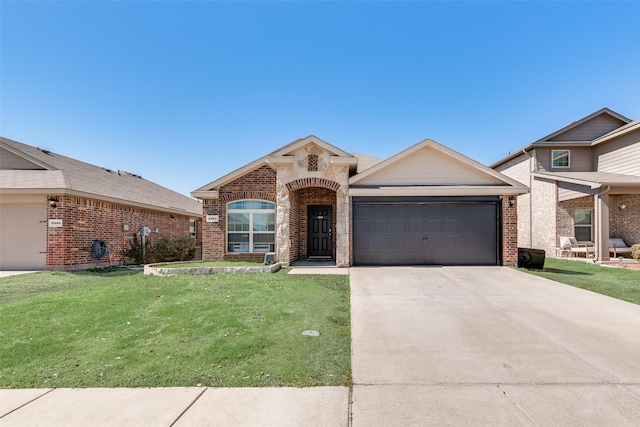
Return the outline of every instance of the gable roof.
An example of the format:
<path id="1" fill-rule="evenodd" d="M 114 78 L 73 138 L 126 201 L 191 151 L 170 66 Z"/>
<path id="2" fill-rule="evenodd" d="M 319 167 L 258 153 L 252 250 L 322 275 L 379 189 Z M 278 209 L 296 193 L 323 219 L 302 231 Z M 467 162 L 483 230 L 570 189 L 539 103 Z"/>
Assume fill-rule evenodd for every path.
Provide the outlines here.
<path id="1" fill-rule="evenodd" d="M 0 148 L 3 152 L 2 167 L 0 171 L 0 192 L 7 194 L 68 194 L 174 213 L 202 216 L 202 206 L 198 201 L 147 180 L 135 174 L 123 171 L 113 171 L 5 138 L 0 137 Z"/>
<path id="2" fill-rule="evenodd" d="M 538 146 L 588 146 L 595 145 L 594 142 L 610 134 L 612 134 L 629 125 L 632 121 L 628 118 L 608 108 L 603 108 L 550 134 L 513 152 L 490 165 L 489 168 L 495 168 L 534 148 Z M 589 123 L 594 123 L 600 121 L 599 126 L 596 126 L 588 132 L 580 132 L 581 126 L 584 130 Z"/>
<path id="3" fill-rule="evenodd" d="M 616 129 L 592 141 L 591 144 L 593 146 L 615 139 L 639 130 L 640 130 L 640 118 Z"/>
<path id="4" fill-rule="evenodd" d="M 544 142 L 559 141 L 565 142 L 572 141 L 590 141 L 611 131 L 610 129 L 594 137 L 587 137 L 584 139 L 577 138 L 559 139 L 560 136 L 564 134 L 572 134 L 571 132 L 591 121 L 601 118 L 605 118 L 614 123 L 615 129 L 630 122 L 631 120 L 607 108 L 603 108 L 577 121 L 575 121 L 560 129 L 536 141 L 536 143 Z"/>
<path id="5" fill-rule="evenodd" d="M 294 141 L 275 151 L 252 162 L 225 175 L 199 188 L 190 194 L 194 197 L 210 197 L 210 192 L 266 164 L 287 158 L 291 159 L 291 155 L 298 150 L 310 144 L 318 145 L 321 149 L 329 152 L 332 157 L 339 158 L 344 158 L 349 165 L 355 168 L 358 162 L 358 157 L 345 152 L 313 135 L 308 136 Z"/>
<path id="6" fill-rule="evenodd" d="M 480 194 L 485 195 L 522 194 L 528 191 L 526 186 L 457 152 L 430 139 L 427 139 L 403 151 L 350 178 L 350 195 L 372 195 L 377 194 L 396 195 L 445 195 Z"/>

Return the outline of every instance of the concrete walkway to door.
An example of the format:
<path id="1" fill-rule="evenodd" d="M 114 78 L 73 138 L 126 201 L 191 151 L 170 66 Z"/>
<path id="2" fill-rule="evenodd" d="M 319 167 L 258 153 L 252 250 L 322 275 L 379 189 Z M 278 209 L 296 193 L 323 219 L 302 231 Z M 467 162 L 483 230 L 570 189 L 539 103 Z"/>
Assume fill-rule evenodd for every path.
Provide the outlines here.
<path id="1" fill-rule="evenodd" d="M 564 285 L 504 267 L 351 268 L 353 373 L 352 426 L 530 426 L 637 426 L 640 419 L 640 306 Z"/>

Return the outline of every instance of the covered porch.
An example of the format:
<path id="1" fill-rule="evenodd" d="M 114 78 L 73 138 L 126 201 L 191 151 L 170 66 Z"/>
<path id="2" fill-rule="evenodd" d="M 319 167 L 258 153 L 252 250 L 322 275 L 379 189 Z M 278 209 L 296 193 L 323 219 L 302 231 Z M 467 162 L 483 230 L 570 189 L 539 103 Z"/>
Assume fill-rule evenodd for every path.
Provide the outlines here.
<path id="1" fill-rule="evenodd" d="M 547 179 L 553 177 L 557 184 L 558 193 L 556 234 L 559 242 L 560 237 L 567 236 L 575 237 L 579 241 L 593 241 L 593 248 L 586 252 L 595 262 L 608 262 L 612 256 L 630 256 L 623 252 L 617 253 L 610 244 L 610 239 L 614 238 L 621 239 L 629 246 L 640 243 L 640 177 L 602 172 L 572 172 L 560 173 L 538 172 L 534 174 Z"/>

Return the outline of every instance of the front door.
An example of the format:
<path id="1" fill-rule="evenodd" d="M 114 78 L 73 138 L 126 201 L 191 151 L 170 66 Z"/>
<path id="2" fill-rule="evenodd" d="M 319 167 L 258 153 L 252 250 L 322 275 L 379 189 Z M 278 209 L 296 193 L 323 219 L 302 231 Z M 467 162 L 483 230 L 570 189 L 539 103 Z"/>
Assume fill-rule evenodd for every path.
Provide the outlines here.
<path id="1" fill-rule="evenodd" d="M 332 205 L 310 205 L 308 208 L 308 258 L 331 258 L 333 254 L 332 241 Z"/>

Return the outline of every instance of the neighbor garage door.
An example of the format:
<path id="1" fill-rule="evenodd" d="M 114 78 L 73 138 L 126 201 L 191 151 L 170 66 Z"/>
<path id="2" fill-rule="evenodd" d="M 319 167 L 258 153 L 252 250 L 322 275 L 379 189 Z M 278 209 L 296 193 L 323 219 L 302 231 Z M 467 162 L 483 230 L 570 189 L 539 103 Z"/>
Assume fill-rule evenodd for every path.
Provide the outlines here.
<path id="1" fill-rule="evenodd" d="M 500 265 L 500 200 L 496 198 L 487 199 L 471 198 L 412 198 L 396 197 L 392 198 L 354 197 L 353 202 L 353 249 L 354 265 Z"/>
<path id="2" fill-rule="evenodd" d="M 45 205 L 11 204 L 8 196 L 4 197 L 0 208 L 0 270 L 21 270 L 44 269 L 46 265 L 46 224 L 47 214 Z"/>

